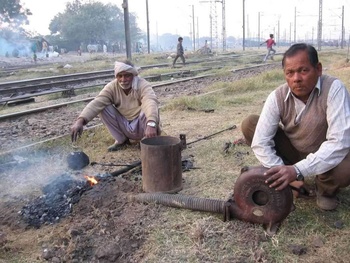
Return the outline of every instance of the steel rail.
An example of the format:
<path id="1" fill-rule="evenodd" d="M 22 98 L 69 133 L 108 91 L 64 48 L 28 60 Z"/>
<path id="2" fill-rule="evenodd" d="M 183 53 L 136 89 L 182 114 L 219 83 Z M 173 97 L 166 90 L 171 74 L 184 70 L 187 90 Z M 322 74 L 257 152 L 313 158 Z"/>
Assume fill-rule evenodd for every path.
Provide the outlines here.
<path id="1" fill-rule="evenodd" d="M 81 77 L 83 78 L 95 76 L 99 76 L 105 74 L 108 76 L 109 73 L 112 78 L 114 74 L 114 69 L 108 69 L 106 70 L 102 70 L 98 71 L 70 74 L 55 76 L 25 80 L 12 81 L 8 82 L 0 82 L 0 91 L 7 88 L 28 86 L 36 84 L 41 84 L 44 82 L 53 83 L 51 82 L 63 79 L 66 81 L 70 79 L 75 79 Z M 229 60 L 234 58 L 245 57 L 254 57 L 261 56 L 264 54 L 231 54 L 225 55 L 216 56 L 214 61 L 209 58 L 198 60 L 194 60 L 186 61 L 186 64 L 206 63 L 204 62 L 212 63 L 219 62 L 223 60 Z M 140 70 L 158 67 L 168 67 L 171 65 L 168 63 L 159 63 L 161 64 L 156 64 L 140 66 Z M 170 75 L 172 73 L 166 73 Z M 152 76 L 149 77 L 152 78 Z M 26 68 L 28 67 L 23 67 Z M 1 68 L 0 71 L 1 73 Z"/>
<path id="2" fill-rule="evenodd" d="M 90 77 L 87 73 L 76 74 L 67 77 L 69 80 L 62 80 L 58 82 L 51 82 L 39 83 L 31 85 L 25 85 L 21 87 L 15 87 L 2 89 L 1 83 L 0 86 L 0 96 L 6 96 L 1 98 L 0 99 L 0 104 L 8 102 L 32 97 L 45 95 L 55 93 L 68 91 L 77 89 L 81 89 L 90 88 L 95 86 L 104 85 L 113 79 L 113 75 L 102 73 L 102 75 L 97 75 L 96 72 L 92 72 Z M 207 71 L 215 68 L 214 67 L 205 67 L 205 68 L 193 70 L 185 70 L 142 77 L 150 81 L 155 80 L 160 80 L 165 77 L 182 77 L 191 74 L 195 74 L 199 72 Z M 34 80 L 29 80 L 29 83 L 33 82 L 34 83 L 41 79 L 36 79 Z M 73 76 L 82 76 L 78 78 L 69 79 Z M 5 86 L 8 87 L 8 83 L 5 83 Z M 59 78 L 63 78 L 65 76 L 60 76 Z M 220 68 L 222 67 L 215 67 Z"/>
<path id="3" fill-rule="evenodd" d="M 57 108 L 76 103 L 90 101 L 94 99 L 94 97 L 90 97 L 92 98 L 80 99 L 82 100 L 71 101 L 66 103 L 62 103 L 49 106 L 41 107 L 24 111 L 0 115 L 0 120 L 3 120 L 16 117 L 23 116 L 25 115 L 43 111 L 50 109 Z M 189 77 L 175 80 L 165 81 L 158 83 L 152 85 L 153 89 L 156 89 L 160 87 L 177 83 L 189 81 L 202 78 L 211 77 L 215 75 L 216 74 L 204 74 L 206 75 L 202 75 L 193 77 Z M 234 73 L 240 71 L 247 70 L 267 65 L 268 64 L 259 64 L 261 65 L 256 65 L 249 67 L 243 67 L 238 69 L 234 69 L 230 71 Z M 58 92 L 60 91 L 55 91 Z"/>
<path id="4" fill-rule="evenodd" d="M 62 79 L 66 81 L 70 79 L 76 79 L 80 77 L 83 78 L 87 77 L 98 76 L 106 74 L 108 76 L 114 77 L 114 70 L 112 69 L 108 69 L 106 70 L 102 70 L 89 72 L 85 72 L 72 74 L 67 74 L 63 75 L 46 77 L 42 78 L 37 78 L 25 80 L 12 81 L 8 82 L 0 82 L 0 91 L 7 89 L 5 88 L 20 87 L 32 85 L 42 84 L 43 82 L 52 83 L 53 81 L 57 81 Z M 168 63 L 163 63 L 159 64 L 156 64 L 140 66 L 139 68 L 140 70 L 154 68 L 164 67 L 168 67 L 171 65 Z M 208 60 L 194 60 L 192 61 L 187 61 L 186 64 L 190 64 L 201 63 L 206 61 Z"/>
<path id="5" fill-rule="evenodd" d="M 21 150 L 48 142 L 61 138 L 66 137 L 67 137 L 71 134 L 65 134 L 51 138 L 46 139 L 42 141 L 35 142 L 15 149 L 7 150 L 3 152 L 0 152 L 0 156 L 2 156 L 10 153 L 16 151 Z M 215 74 L 206 74 L 208 75 L 198 76 L 193 78 L 189 78 L 177 81 L 170 81 L 161 83 L 154 85 L 157 87 L 173 84 L 177 82 L 192 80 L 193 79 L 206 77 L 215 76 Z M 24 115 L 26 114 L 35 113 L 34 111 L 46 110 L 44 106 L 42 109 L 33 109 L 33 112 L 27 111 L 23 112 L 19 112 L 11 114 L 5 115 L 0 115 L 0 120 L 3 119 L 20 116 L 21 114 Z M 77 101 L 73 101 L 66 104 L 65 103 L 51 106 L 54 107 L 61 107 L 70 104 L 87 101 L 94 98 L 88 98 L 86 99 L 79 100 Z M 87 130 L 102 126 L 102 122 L 93 126 L 85 127 L 84 130 Z M 206 95 L 214 93 L 212 92 L 208 92 Z M 259 66 L 263 66 L 267 64 L 262 64 Z M 250 68 L 242 68 L 246 70 Z M 199 95 L 202 96 L 206 94 L 204 94 Z M 47 109 L 50 107 L 48 105 Z M 222 89 L 218 90 L 221 91 Z"/>
<path id="6" fill-rule="evenodd" d="M 72 101 L 62 103 L 43 107 L 17 112 L 1 115 L 0 116 L 0 121 L 3 120 L 26 115 L 47 110 L 66 106 L 68 105 L 77 103 L 90 101 L 94 99 L 94 97 L 89 97 L 91 98 L 88 98 Z M 154 90 L 155 89 L 160 87 L 177 83 L 184 82 L 196 79 L 204 78 L 209 77 L 214 75 L 212 74 L 208 74 L 204 75 L 192 77 L 191 77 L 178 80 L 166 81 L 159 83 L 153 85 Z"/>

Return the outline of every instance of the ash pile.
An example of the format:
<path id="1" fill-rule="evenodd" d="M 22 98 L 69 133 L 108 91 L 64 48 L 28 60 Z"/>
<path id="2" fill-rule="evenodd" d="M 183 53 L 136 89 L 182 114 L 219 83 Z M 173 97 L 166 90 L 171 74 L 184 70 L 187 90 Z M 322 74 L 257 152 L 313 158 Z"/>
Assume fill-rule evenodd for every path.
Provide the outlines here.
<path id="1" fill-rule="evenodd" d="M 81 181 L 74 178 L 68 174 L 64 174 L 59 176 L 50 183 L 44 186 L 42 190 L 43 194 L 33 200 L 28 204 L 24 206 L 20 212 L 25 222 L 30 226 L 38 228 L 44 224 L 50 224 L 57 223 L 62 218 L 71 213 L 73 205 L 79 202 L 81 195 L 92 187 L 88 181 Z"/>

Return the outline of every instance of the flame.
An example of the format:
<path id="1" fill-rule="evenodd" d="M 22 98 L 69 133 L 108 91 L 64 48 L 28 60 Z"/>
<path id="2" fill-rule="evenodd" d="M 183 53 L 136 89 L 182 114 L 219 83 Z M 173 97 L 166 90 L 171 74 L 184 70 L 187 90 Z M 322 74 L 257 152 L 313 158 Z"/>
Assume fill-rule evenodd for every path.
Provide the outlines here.
<path id="1" fill-rule="evenodd" d="M 84 177 L 90 184 L 90 186 L 92 186 L 98 183 L 98 182 L 95 177 L 91 176 L 89 176 L 85 175 Z"/>

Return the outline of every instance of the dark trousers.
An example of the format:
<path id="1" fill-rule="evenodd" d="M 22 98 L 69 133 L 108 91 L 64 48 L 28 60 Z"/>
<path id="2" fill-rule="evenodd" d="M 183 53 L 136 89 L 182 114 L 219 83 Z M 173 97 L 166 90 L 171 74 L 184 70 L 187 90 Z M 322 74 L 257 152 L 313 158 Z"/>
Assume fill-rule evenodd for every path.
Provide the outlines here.
<path id="1" fill-rule="evenodd" d="M 174 66 L 178 58 L 180 57 L 184 65 L 185 63 L 185 59 L 183 54 L 181 55 L 177 54 L 173 62 L 173 66 Z"/>
<path id="2" fill-rule="evenodd" d="M 317 188 L 318 194 L 325 196 L 332 196 L 336 195 L 340 188 L 346 187 L 350 185 L 350 153 L 348 153 L 346 157 L 334 168 L 322 174 L 316 175 L 315 179 L 315 183 Z M 281 157 L 283 161 L 286 165 L 292 165 L 305 158 L 306 156 L 296 150 L 284 132 L 282 128 L 278 128 L 278 129 L 274 138 L 276 154 Z M 242 132 L 246 140 L 248 145 L 251 145 L 259 117 L 258 115 L 251 115 L 242 121 L 241 128 Z"/>

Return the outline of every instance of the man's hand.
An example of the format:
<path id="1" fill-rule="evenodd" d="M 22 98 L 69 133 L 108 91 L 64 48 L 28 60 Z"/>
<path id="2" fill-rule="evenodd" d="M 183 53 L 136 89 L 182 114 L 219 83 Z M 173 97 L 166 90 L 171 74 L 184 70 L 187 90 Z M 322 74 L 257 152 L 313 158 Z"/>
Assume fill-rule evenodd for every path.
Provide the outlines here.
<path id="1" fill-rule="evenodd" d="M 289 185 L 289 183 L 295 181 L 297 176 L 294 167 L 291 165 L 282 165 L 280 166 L 272 167 L 263 174 L 267 178 L 264 182 L 270 186 L 268 187 L 275 188 L 275 190 L 282 190 Z"/>
<path id="2" fill-rule="evenodd" d="M 74 142 L 76 141 L 78 136 L 80 137 L 81 136 L 83 132 L 84 120 L 83 118 L 78 118 L 78 120 L 72 125 L 71 130 L 71 141 Z"/>
<path id="3" fill-rule="evenodd" d="M 145 138 L 155 137 L 158 136 L 157 131 L 157 127 L 146 126 L 145 134 Z"/>

